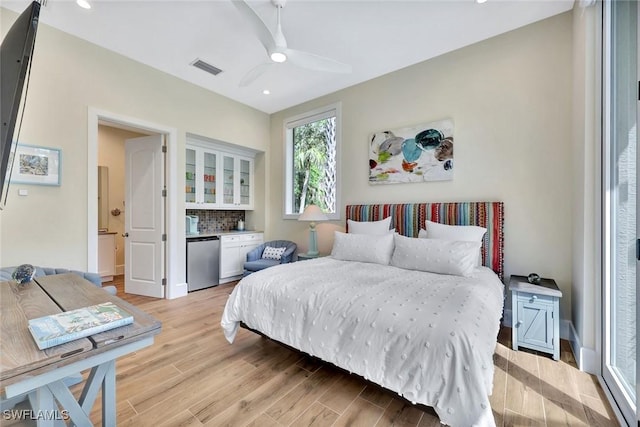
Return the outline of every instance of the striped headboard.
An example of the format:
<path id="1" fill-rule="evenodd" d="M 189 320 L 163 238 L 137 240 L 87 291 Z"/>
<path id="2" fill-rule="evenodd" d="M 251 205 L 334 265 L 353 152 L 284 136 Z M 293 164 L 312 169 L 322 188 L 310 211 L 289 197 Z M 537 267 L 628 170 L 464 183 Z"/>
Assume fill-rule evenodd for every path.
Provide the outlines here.
<path id="1" fill-rule="evenodd" d="M 357 221 L 377 221 L 392 216 L 391 225 L 399 234 L 410 237 L 417 237 L 420 229 L 425 227 L 425 220 L 451 225 L 474 225 L 487 228 L 481 249 L 482 255 L 482 264 L 490 268 L 502 279 L 504 271 L 504 237 L 503 233 L 504 223 L 504 209 L 503 202 L 445 202 L 441 203 L 376 204 L 364 205 L 346 205 L 346 219 Z"/>

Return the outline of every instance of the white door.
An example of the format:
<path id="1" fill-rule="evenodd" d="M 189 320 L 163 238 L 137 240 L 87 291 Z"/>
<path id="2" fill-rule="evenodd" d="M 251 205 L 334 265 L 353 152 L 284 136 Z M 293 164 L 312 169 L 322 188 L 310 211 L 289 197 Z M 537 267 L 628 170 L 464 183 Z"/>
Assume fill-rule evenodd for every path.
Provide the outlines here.
<path id="1" fill-rule="evenodd" d="M 125 141 L 126 170 L 125 215 L 125 292 L 135 294 L 163 298 L 164 294 L 163 278 L 164 272 L 164 243 L 162 238 L 164 231 L 164 198 L 162 194 L 164 187 L 164 160 L 162 151 L 163 135 L 152 136 L 130 139 Z"/>

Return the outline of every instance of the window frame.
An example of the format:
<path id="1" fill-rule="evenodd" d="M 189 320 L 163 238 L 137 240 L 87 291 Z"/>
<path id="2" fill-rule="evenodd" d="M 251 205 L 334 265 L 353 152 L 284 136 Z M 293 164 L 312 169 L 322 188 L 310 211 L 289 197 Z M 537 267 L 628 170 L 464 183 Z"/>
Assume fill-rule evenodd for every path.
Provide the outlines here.
<path id="1" fill-rule="evenodd" d="M 294 171 L 293 160 L 293 128 L 334 116 L 336 129 L 335 135 L 336 143 L 336 174 L 335 178 L 336 184 L 335 192 L 336 198 L 336 205 L 334 213 L 325 212 L 330 220 L 340 220 L 342 216 L 341 201 L 341 160 L 342 132 L 341 103 L 337 102 L 300 114 L 284 119 L 283 124 L 284 158 L 285 170 L 283 186 L 284 195 L 283 206 L 283 219 L 288 219 L 297 220 L 300 214 L 293 212 L 294 201 L 293 196 L 293 175 Z"/>

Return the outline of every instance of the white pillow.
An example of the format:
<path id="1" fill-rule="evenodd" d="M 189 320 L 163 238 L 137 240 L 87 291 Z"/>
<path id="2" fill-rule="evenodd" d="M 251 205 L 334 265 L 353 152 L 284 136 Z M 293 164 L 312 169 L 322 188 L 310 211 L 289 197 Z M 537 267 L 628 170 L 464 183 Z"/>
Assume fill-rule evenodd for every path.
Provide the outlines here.
<path id="1" fill-rule="evenodd" d="M 390 230 L 391 218 L 390 216 L 380 221 L 366 221 L 360 222 L 351 220 L 347 220 L 349 234 L 357 234 L 380 235 L 391 233 L 393 235 L 393 231 Z"/>
<path id="2" fill-rule="evenodd" d="M 477 253 L 482 243 L 476 242 L 454 241 L 437 239 L 411 238 L 395 234 L 394 239 L 395 247 L 390 265 L 405 269 L 431 272 L 436 273 L 469 277 L 472 273 L 477 262 Z"/>
<path id="3" fill-rule="evenodd" d="M 335 231 L 334 240 L 331 256 L 336 259 L 341 260 L 374 263 L 384 265 L 388 265 L 394 250 L 394 235 L 388 233 L 383 235 L 349 234 Z"/>
<path id="4" fill-rule="evenodd" d="M 262 254 L 262 259 L 263 259 L 281 260 L 282 254 L 286 251 L 286 247 L 274 247 L 266 246 Z"/>
<path id="5" fill-rule="evenodd" d="M 426 236 L 421 236 L 422 229 L 420 231 L 418 237 L 424 237 L 428 238 L 458 241 L 465 241 L 478 242 L 482 243 L 484 235 L 488 229 L 478 226 L 454 225 L 448 225 L 425 220 L 426 230 Z M 479 250 L 476 265 L 478 266 L 482 266 L 482 254 Z"/>
<path id="6" fill-rule="evenodd" d="M 427 238 L 460 241 L 482 242 L 483 237 L 487 230 L 486 228 L 476 226 L 454 225 L 441 224 L 427 220 L 425 221 Z"/>

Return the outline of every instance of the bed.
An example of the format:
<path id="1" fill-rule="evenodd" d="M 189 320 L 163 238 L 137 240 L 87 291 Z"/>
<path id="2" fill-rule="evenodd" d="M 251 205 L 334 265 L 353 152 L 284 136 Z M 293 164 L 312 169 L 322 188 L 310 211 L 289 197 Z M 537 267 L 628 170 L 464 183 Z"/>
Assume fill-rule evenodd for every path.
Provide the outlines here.
<path id="1" fill-rule="evenodd" d="M 477 225 L 487 229 L 482 241 L 481 257 L 468 276 L 435 273 L 373 263 L 327 257 L 277 266 L 246 277 L 235 287 L 226 304 L 221 323 L 227 340 L 232 343 L 239 327 L 243 325 L 270 338 L 335 365 L 395 392 L 414 403 L 433 407 L 442 423 L 454 426 L 495 426 L 489 402 L 493 379 L 493 356 L 504 302 L 503 271 L 503 205 L 499 202 L 459 202 L 370 205 L 351 205 L 346 208 L 347 219 L 358 221 L 377 221 L 390 216 L 392 226 L 399 235 L 392 236 L 398 250 L 401 236 L 417 237 L 426 220 L 454 225 Z M 422 239 L 406 239 L 416 243 Z"/>

